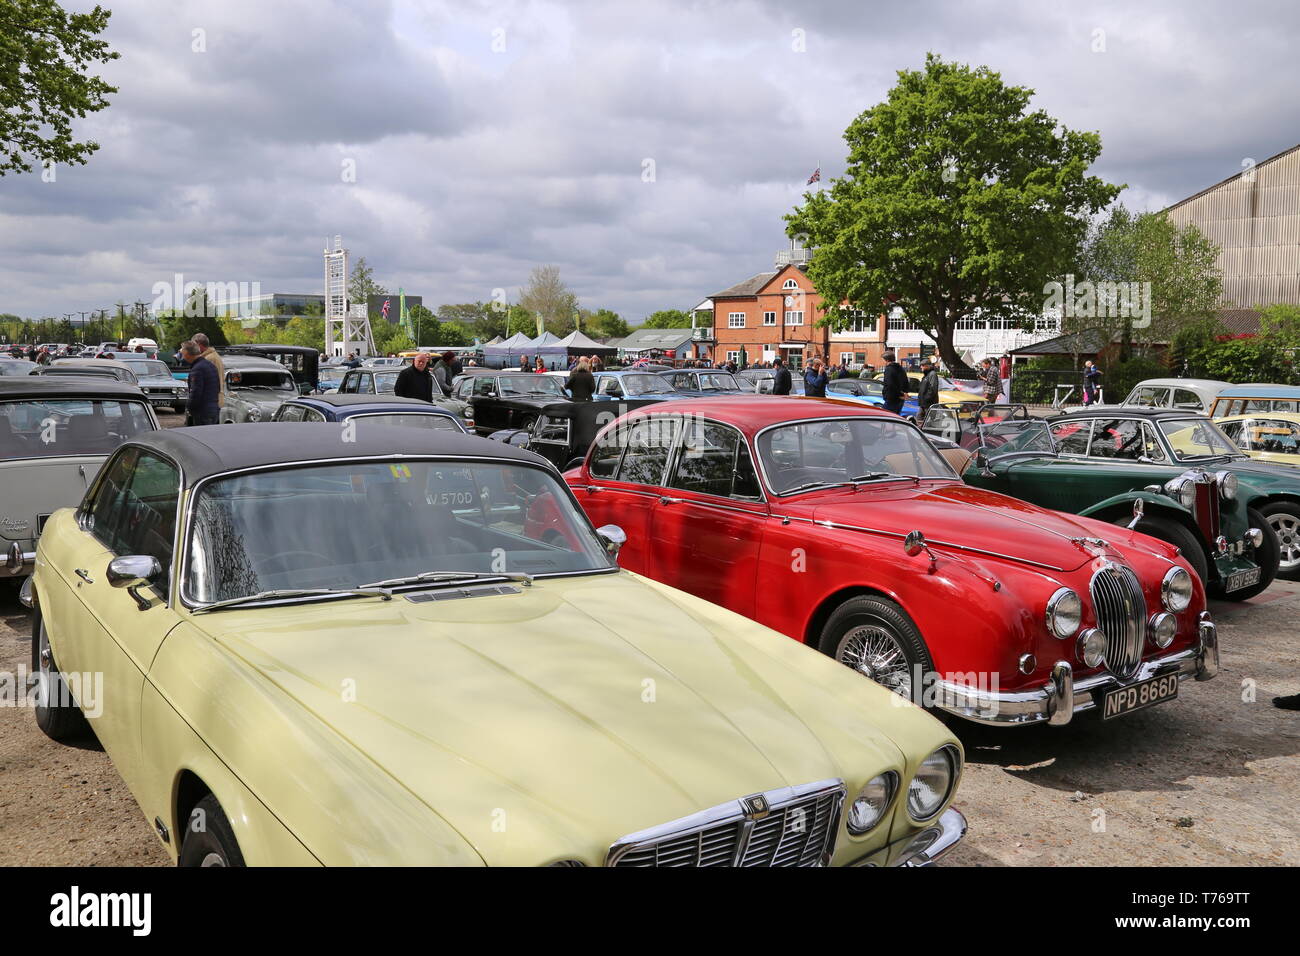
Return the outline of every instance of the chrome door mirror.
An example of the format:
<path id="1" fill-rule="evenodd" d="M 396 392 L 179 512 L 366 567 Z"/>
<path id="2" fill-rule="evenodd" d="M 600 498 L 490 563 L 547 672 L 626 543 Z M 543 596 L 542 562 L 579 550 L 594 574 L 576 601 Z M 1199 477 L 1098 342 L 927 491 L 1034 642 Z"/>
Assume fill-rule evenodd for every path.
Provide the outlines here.
<path id="1" fill-rule="evenodd" d="M 161 565 L 156 557 L 149 555 L 130 555 L 115 558 L 108 564 L 107 577 L 110 586 L 117 588 L 125 588 L 142 611 L 150 608 L 152 604 L 149 599 L 140 594 L 139 589 L 147 585 L 162 573 Z"/>
<path id="2" fill-rule="evenodd" d="M 628 539 L 624 530 L 616 525 L 611 524 L 597 528 L 597 534 L 610 557 L 616 558 L 619 552 Z"/>
<path id="3" fill-rule="evenodd" d="M 903 545 L 906 556 L 915 557 L 923 553 L 928 556 L 930 564 L 930 572 L 934 571 L 937 564 L 937 560 L 934 554 L 930 550 L 924 535 L 920 530 L 913 530 L 905 536 Z"/>

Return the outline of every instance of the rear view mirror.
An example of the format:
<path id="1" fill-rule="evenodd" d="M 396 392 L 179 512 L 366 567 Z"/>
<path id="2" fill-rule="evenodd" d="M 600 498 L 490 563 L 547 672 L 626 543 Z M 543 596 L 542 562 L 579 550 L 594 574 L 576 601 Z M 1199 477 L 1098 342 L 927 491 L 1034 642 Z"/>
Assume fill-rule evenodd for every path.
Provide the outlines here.
<path id="1" fill-rule="evenodd" d="M 115 558 L 108 564 L 107 577 L 110 586 L 117 588 L 125 588 L 134 600 L 140 610 L 148 610 L 152 605 L 149 599 L 144 597 L 139 593 L 139 589 L 146 586 L 162 573 L 161 565 L 156 557 L 149 555 L 130 555 Z"/>
<path id="2" fill-rule="evenodd" d="M 606 552 L 614 559 L 628 539 L 623 529 L 616 525 L 610 524 L 597 528 L 597 534 L 605 548 Z"/>

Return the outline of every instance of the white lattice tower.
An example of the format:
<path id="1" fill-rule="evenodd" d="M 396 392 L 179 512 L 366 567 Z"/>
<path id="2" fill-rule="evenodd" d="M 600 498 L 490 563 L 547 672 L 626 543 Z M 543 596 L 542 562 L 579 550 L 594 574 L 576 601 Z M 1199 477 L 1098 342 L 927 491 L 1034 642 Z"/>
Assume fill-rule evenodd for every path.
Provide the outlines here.
<path id="1" fill-rule="evenodd" d="M 348 272 L 348 251 L 342 247 L 341 236 L 335 235 L 334 248 L 330 249 L 328 238 L 324 254 L 325 280 L 325 325 L 326 353 L 331 356 L 340 356 L 346 354 L 349 339 L 347 290 Z"/>

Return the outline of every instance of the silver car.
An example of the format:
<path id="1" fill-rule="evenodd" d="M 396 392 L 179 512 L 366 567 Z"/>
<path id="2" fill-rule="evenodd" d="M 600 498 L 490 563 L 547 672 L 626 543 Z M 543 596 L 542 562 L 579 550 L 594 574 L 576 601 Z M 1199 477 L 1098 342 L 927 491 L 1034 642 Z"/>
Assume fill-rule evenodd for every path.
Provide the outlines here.
<path id="1" fill-rule="evenodd" d="M 291 373 L 281 364 L 269 359 L 244 355 L 230 354 L 221 356 L 226 372 L 225 401 L 220 410 L 219 423 L 230 423 L 270 421 L 282 403 L 298 396 L 298 390 Z"/>
<path id="2" fill-rule="evenodd" d="M 32 572 L 37 539 L 47 518 L 56 509 L 77 505 L 109 454 L 126 439 L 160 427 L 149 404 L 138 387 L 95 376 L 30 375 L 0 377 L 0 540 L 5 550 L 0 575 L 24 575 Z"/>

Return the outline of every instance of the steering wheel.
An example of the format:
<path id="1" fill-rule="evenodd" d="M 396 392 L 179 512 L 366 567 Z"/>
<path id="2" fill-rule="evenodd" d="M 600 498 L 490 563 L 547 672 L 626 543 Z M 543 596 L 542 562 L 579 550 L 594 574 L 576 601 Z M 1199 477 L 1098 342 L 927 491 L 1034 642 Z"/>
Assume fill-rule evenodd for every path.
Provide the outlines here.
<path id="1" fill-rule="evenodd" d="M 260 570 L 271 573 L 290 569 L 286 567 L 280 568 L 271 566 L 286 562 L 296 557 L 305 557 L 318 559 L 319 565 L 328 565 L 334 560 L 317 552 L 302 550 L 293 550 L 278 553 L 266 559 L 261 564 Z"/>

